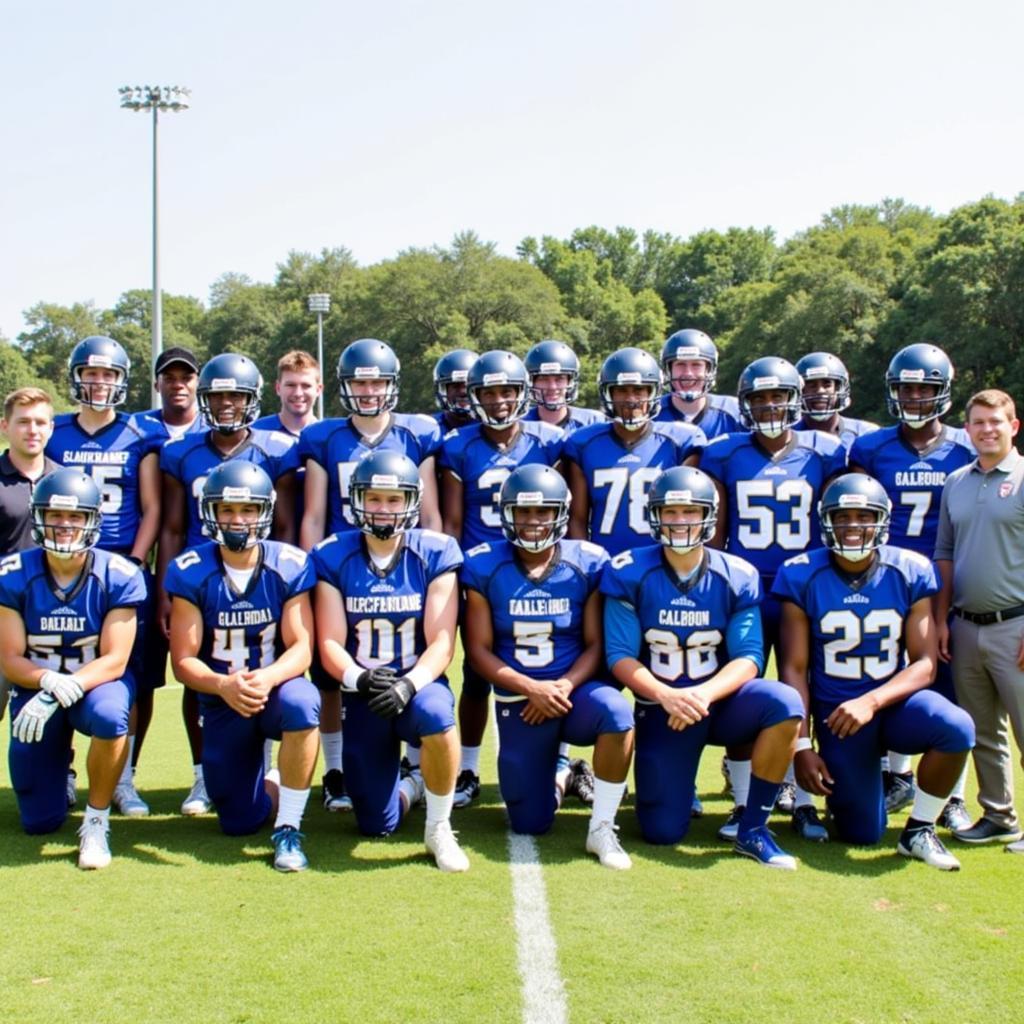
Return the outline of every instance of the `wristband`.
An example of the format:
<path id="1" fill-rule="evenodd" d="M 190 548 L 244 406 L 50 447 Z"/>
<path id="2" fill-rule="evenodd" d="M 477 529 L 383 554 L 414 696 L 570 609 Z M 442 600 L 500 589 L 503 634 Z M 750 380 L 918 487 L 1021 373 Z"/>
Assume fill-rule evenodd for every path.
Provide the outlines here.
<path id="1" fill-rule="evenodd" d="M 341 683 L 343 689 L 351 691 L 356 691 L 358 687 L 358 681 L 364 670 L 358 664 L 355 664 L 344 670 Z"/>
<path id="2" fill-rule="evenodd" d="M 797 741 L 795 751 L 797 753 L 807 750 L 813 750 L 813 745 L 810 737 L 800 737 Z"/>

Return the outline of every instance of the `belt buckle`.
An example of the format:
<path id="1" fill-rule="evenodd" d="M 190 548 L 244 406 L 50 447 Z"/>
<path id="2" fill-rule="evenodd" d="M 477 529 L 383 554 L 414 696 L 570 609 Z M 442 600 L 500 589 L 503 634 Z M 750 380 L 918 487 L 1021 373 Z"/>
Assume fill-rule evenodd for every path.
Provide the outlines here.
<path id="1" fill-rule="evenodd" d="M 1003 620 L 1003 614 L 1001 610 L 994 613 L 994 619 L 995 623 L 1001 623 Z"/>

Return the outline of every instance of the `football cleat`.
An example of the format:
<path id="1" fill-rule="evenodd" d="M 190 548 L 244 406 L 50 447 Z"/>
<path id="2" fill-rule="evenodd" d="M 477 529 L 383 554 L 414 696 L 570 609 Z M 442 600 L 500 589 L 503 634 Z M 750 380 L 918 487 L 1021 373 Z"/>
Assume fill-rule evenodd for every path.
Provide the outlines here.
<path id="1" fill-rule="evenodd" d="M 480 795 L 480 777 L 470 769 L 464 769 L 459 773 L 456 782 L 453 807 L 460 808 L 469 806 Z"/>
<path id="2" fill-rule="evenodd" d="M 595 776 L 590 764 L 585 759 L 575 758 L 570 761 L 570 775 L 566 793 L 576 796 L 582 804 L 589 807 L 593 806 L 594 796 Z"/>
<path id="3" fill-rule="evenodd" d="M 745 805 L 735 805 L 731 811 L 724 824 L 719 828 L 717 833 L 720 839 L 727 841 L 734 841 L 737 839 L 739 822 L 745 810 Z"/>
<path id="4" fill-rule="evenodd" d="M 809 804 L 796 807 L 793 812 L 792 821 L 792 828 L 800 837 L 808 841 L 823 843 L 829 841 L 829 833 L 819 818 L 816 808 Z"/>
<path id="5" fill-rule="evenodd" d="M 274 869 L 283 872 L 297 872 L 305 870 L 308 866 L 308 859 L 302 849 L 303 832 L 289 825 L 283 825 L 273 831 L 271 838 L 274 848 Z"/>
<path id="6" fill-rule="evenodd" d="M 932 826 L 913 829 L 904 829 L 897 844 L 897 852 L 903 856 L 920 860 L 928 865 L 944 871 L 958 871 L 962 865 L 944 846 Z"/>
<path id="7" fill-rule="evenodd" d="M 330 812 L 344 812 L 351 811 L 353 807 L 351 799 L 347 793 L 343 773 L 337 769 L 329 769 L 322 778 L 322 796 L 324 808 Z"/>
<path id="8" fill-rule="evenodd" d="M 629 870 L 632 865 L 631 859 L 621 846 L 617 836 L 618 827 L 609 821 L 602 821 L 596 827 L 588 831 L 586 842 L 586 851 L 596 856 L 602 866 L 616 870 Z"/>
<path id="9" fill-rule="evenodd" d="M 779 848 L 767 826 L 761 826 L 737 835 L 733 848 L 735 852 L 750 858 L 767 867 L 785 870 L 797 870 L 797 860 Z"/>
<path id="10" fill-rule="evenodd" d="M 66 795 L 68 810 L 73 809 L 77 803 L 76 780 L 76 773 L 73 769 L 69 769 L 66 781 Z"/>
<path id="11" fill-rule="evenodd" d="M 905 808 L 913 802 L 916 790 L 913 774 L 885 773 L 885 807 L 887 814 L 893 814 Z"/>
<path id="12" fill-rule="evenodd" d="M 783 782 L 781 786 L 773 808 L 780 813 L 785 814 L 791 814 L 795 811 L 796 788 L 794 783 L 788 782 Z"/>
<path id="13" fill-rule="evenodd" d="M 108 840 L 109 826 L 106 820 L 98 816 L 85 817 L 79 830 L 80 842 L 78 862 L 79 869 L 92 870 L 106 868 L 110 863 L 112 858 Z"/>
<path id="14" fill-rule="evenodd" d="M 971 827 L 972 821 L 963 799 L 956 797 L 951 797 L 945 806 L 939 818 L 939 824 L 953 832 L 964 831 Z"/>
<path id="15" fill-rule="evenodd" d="M 1007 844 L 1004 848 L 1005 852 L 1019 854 L 1024 854 L 1024 839 Z"/>
<path id="16" fill-rule="evenodd" d="M 463 872 L 469 870 L 469 860 L 459 845 L 449 820 L 445 819 L 425 829 L 424 840 L 427 849 L 434 857 L 437 866 L 441 871 L 450 873 Z"/>
<path id="17" fill-rule="evenodd" d="M 954 832 L 954 837 L 961 841 L 973 844 L 1002 843 L 1013 843 L 1022 839 L 1022 833 L 1020 829 L 1001 826 L 986 817 L 981 817 L 972 827 Z"/>
<path id="18" fill-rule="evenodd" d="M 205 787 L 205 782 L 201 779 L 196 779 L 186 798 L 182 803 L 180 809 L 182 814 L 188 816 L 196 816 L 209 813 L 212 808 L 212 804 Z"/>
<path id="19" fill-rule="evenodd" d="M 150 808 L 137 792 L 133 781 L 119 783 L 115 788 L 113 796 L 113 803 L 121 815 L 129 817 L 138 817 L 149 816 Z"/>

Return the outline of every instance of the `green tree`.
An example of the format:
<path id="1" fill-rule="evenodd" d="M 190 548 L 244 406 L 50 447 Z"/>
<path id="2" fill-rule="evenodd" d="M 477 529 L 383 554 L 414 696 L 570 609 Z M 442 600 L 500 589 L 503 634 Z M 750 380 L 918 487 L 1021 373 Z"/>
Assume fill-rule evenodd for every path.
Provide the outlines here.
<path id="1" fill-rule="evenodd" d="M 67 360 L 74 345 L 84 337 L 100 333 L 99 314 L 91 302 L 65 306 L 53 303 L 39 302 L 25 312 L 26 330 L 18 335 L 18 341 L 33 373 L 46 382 L 51 392 L 67 393 Z"/>

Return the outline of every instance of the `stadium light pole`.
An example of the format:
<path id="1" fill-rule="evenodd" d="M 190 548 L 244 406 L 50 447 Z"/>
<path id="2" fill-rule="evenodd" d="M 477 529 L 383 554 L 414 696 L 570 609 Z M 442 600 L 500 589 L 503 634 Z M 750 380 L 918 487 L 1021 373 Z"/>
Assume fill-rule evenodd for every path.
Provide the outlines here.
<path id="1" fill-rule="evenodd" d="M 191 90 L 178 86 L 145 86 L 124 86 L 119 89 L 121 107 L 135 112 L 152 111 L 152 316 L 151 369 L 162 351 L 162 301 L 159 272 L 158 134 L 158 116 L 160 111 L 177 112 L 188 109 Z"/>
<path id="2" fill-rule="evenodd" d="M 308 307 L 310 312 L 317 314 L 318 336 L 318 360 L 322 381 L 324 373 L 323 340 L 323 315 L 329 312 L 331 299 L 330 295 L 326 293 L 313 293 L 308 296 Z M 324 420 L 324 405 L 323 388 L 321 388 L 318 407 L 320 420 Z"/>

